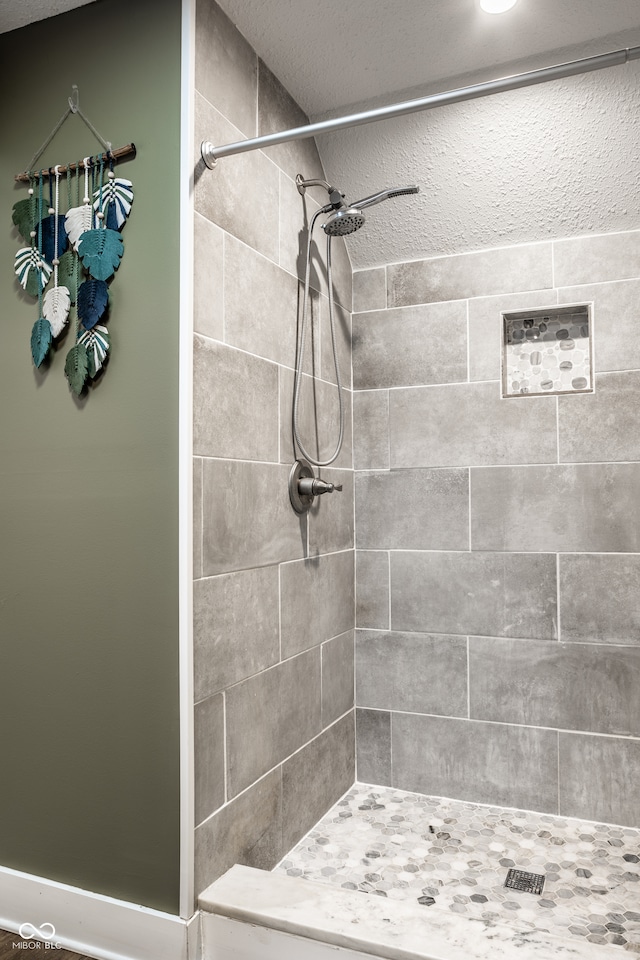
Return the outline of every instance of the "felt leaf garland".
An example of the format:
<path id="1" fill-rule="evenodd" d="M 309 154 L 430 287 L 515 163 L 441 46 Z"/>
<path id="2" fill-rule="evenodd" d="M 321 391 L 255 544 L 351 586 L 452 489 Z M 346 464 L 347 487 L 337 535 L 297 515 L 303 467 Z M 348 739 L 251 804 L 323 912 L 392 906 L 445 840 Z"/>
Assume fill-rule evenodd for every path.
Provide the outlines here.
<path id="1" fill-rule="evenodd" d="M 55 246 L 55 239 L 56 219 L 58 222 L 58 238 L 57 255 L 60 256 L 68 248 L 68 239 L 65 227 L 65 217 L 61 215 L 56 216 L 52 214 L 43 218 L 41 222 L 42 236 L 42 252 L 44 259 L 50 262 L 56 257 Z"/>
<path id="2" fill-rule="evenodd" d="M 78 253 L 84 266 L 93 278 L 100 280 L 106 280 L 110 278 L 118 267 L 124 251 L 124 246 L 119 232 L 106 228 L 86 231 L 80 239 L 78 246 Z"/>
<path id="3" fill-rule="evenodd" d="M 53 337 L 57 337 L 61 333 L 68 318 L 70 307 L 70 294 L 68 289 L 64 286 L 57 286 L 48 290 L 43 299 L 42 312 L 44 318 L 49 321 Z"/>
<path id="4" fill-rule="evenodd" d="M 75 271 L 74 254 L 72 250 L 67 250 L 60 258 L 58 269 L 58 279 L 60 284 L 64 286 L 69 290 L 71 304 L 76 303 L 77 293 Z"/>
<path id="5" fill-rule="evenodd" d="M 52 334 L 51 327 L 48 320 L 43 317 L 37 320 L 32 329 L 31 338 L 31 351 L 34 363 L 36 367 L 40 367 L 48 352 L 52 342 Z"/>
<path id="6" fill-rule="evenodd" d="M 103 317 L 108 301 L 108 289 L 106 281 L 91 279 L 82 283 L 79 288 L 77 301 L 78 315 L 85 329 L 89 330 Z"/>
<path id="7" fill-rule="evenodd" d="M 86 347 L 81 343 L 77 343 L 69 351 L 66 357 L 64 370 L 71 388 L 76 395 L 80 395 L 84 386 L 87 377 L 89 364 Z"/>
<path id="8" fill-rule="evenodd" d="M 132 182 L 128 180 L 119 178 L 112 178 L 100 189 L 96 190 L 93 195 L 94 199 L 93 206 L 96 213 L 101 212 L 105 215 L 105 223 L 108 228 L 120 230 L 128 217 L 130 212 L 133 199 Z"/>
<path id="9" fill-rule="evenodd" d="M 31 231 L 35 230 L 37 225 L 43 214 L 44 210 L 44 206 L 42 202 L 32 202 L 31 197 L 17 202 L 13 205 L 12 221 L 25 241 L 29 242 Z"/>
<path id="10" fill-rule="evenodd" d="M 19 249 L 15 258 L 14 269 L 19 281 L 24 289 L 33 296 L 38 296 L 39 292 L 45 287 L 50 277 L 52 268 L 41 257 L 36 248 L 29 247 Z"/>
<path id="11" fill-rule="evenodd" d="M 88 376 L 93 379 L 102 366 L 110 347 L 110 336 L 107 328 L 103 325 L 98 324 L 92 330 L 83 332 L 78 339 L 78 344 L 85 346 L 88 362 Z"/>
<path id="12" fill-rule="evenodd" d="M 77 250 L 79 240 L 83 233 L 93 228 L 93 213 L 91 205 L 87 204 L 82 206 L 72 208 L 67 211 L 65 218 L 65 227 L 71 244 L 74 250 Z"/>

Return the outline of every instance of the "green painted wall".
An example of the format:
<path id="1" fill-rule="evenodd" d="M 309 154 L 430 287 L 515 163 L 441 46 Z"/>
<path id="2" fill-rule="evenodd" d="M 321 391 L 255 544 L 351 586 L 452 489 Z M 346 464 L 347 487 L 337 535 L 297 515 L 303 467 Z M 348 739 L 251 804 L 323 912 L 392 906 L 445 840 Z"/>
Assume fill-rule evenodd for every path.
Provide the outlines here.
<path id="1" fill-rule="evenodd" d="M 0 561 L 0 864 L 169 912 L 178 913 L 179 859 L 178 519 L 178 407 L 180 0 L 100 0 L 80 9 L 0 36 Z M 123 233 L 126 253 L 111 288 L 112 357 L 104 378 L 86 399 L 75 400 L 62 371 L 71 336 L 44 374 L 33 370 L 28 339 L 38 308 L 22 294 L 13 274 L 13 257 L 21 244 L 11 223 L 12 203 L 26 196 L 26 186 L 13 183 L 64 111 L 74 82 L 79 86 L 81 108 L 113 147 L 135 141 L 139 156 L 118 168 L 135 186 L 133 211 Z M 40 167 L 68 161 L 102 149 L 78 117 L 70 117 L 42 158 Z"/>

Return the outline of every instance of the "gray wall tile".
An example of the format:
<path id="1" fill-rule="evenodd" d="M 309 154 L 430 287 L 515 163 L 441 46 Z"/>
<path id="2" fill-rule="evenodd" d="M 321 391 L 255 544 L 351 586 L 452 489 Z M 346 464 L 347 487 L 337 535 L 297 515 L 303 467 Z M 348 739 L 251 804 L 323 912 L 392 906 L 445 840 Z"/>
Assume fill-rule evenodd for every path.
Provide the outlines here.
<path id="1" fill-rule="evenodd" d="M 320 649 L 316 648 L 277 665 L 260 674 L 230 688 L 226 693 L 227 739 L 227 791 L 229 798 L 236 795 L 319 733 L 321 729 L 321 682 Z"/>
<path id="2" fill-rule="evenodd" d="M 640 821 L 640 793 L 637 786 L 640 781 L 640 740 L 628 740 L 617 738 L 580 735 L 561 732 L 559 736 L 560 761 L 559 766 L 560 781 L 559 788 L 560 814 L 636 827 Z"/>
<path id="3" fill-rule="evenodd" d="M 339 435 L 339 408 L 337 387 L 330 383 L 303 375 L 300 388 L 299 413 L 299 433 L 305 449 L 315 460 L 326 460 L 335 452 Z M 281 368 L 280 405 L 280 457 L 282 462 L 292 464 L 295 459 L 292 436 L 292 416 L 294 377 L 293 370 Z M 343 393 L 344 413 L 344 438 L 341 452 L 332 466 L 340 468 L 352 468 L 352 393 L 345 389 Z"/>
<path id="4" fill-rule="evenodd" d="M 278 369 L 276 365 L 220 343 L 196 336 L 194 340 L 194 451 L 197 455 L 273 461 L 278 461 L 279 441 L 278 415 L 279 411 L 279 392 Z"/>
<path id="5" fill-rule="evenodd" d="M 348 242 L 346 238 L 339 237 L 332 240 L 332 278 L 335 301 L 350 312 L 352 305 L 352 269 L 348 249 Z M 320 242 L 325 249 L 324 234 L 318 226 Z M 326 285 L 322 288 L 326 293 Z M 326 259 L 323 255 L 323 264 Z"/>
<path id="6" fill-rule="evenodd" d="M 353 354 L 354 388 L 367 389 L 467 381 L 467 310 L 465 300 L 353 314 Z"/>
<path id="7" fill-rule="evenodd" d="M 638 323 L 640 319 L 640 279 L 567 288 L 559 290 L 559 303 L 593 302 L 594 350 L 595 369 L 597 372 L 634 369 L 640 368 L 640 340 L 637 336 Z"/>
<path id="8" fill-rule="evenodd" d="M 282 800 L 281 767 L 278 767 L 199 826 L 195 832 L 195 891 L 197 896 L 211 883 L 237 863 L 270 871 L 286 852 L 282 845 Z"/>
<path id="9" fill-rule="evenodd" d="M 471 716 L 475 719 L 622 735 L 640 735 L 640 698 L 636 695 L 640 684 L 640 648 L 620 646 L 481 638 L 473 638 L 470 643 L 470 694 Z"/>
<path id="10" fill-rule="evenodd" d="M 354 716 L 350 713 L 328 729 L 283 764 L 283 848 L 287 852 L 313 827 L 324 814 L 353 784 L 355 777 L 355 739 Z"/>
<path id="11" fill-rule="evenodd" d="M 224 235 L 221 229 L 196 212 L 194 219 L 194 331 L 217 340 L 224 340 L 223 291 L 223 263 Z"/>
<path id="12" fill-rule="evenodd" d="M 467 638 L 400 633 L 360 631 L 356 633 L 356 702 L 359 707 L 463 717 L 467 717 Z"/>
<path id="13" fill-rule="evenodd" d="M 295 562 L 282 564 L 280 569 L 281 585 L 281 638 L 283 658 L 290 657 L 301 651 L 352 629 L 354 625 L 354 552 L 349 550 L 344 552 L 313 557 Z"/>
<path id="14" fill-rule="evenodd" d="M 341 382 L 344 387 L 351 390 L 351 325 L 351 314 L 336 303 L 334 307 L 334 326 L 336 338 L 336 350 Z M 323 379 L 333 383 L 337 382 L 336 377 L 329 314 L 329 302 L 325 296 L 321 299 L 320 374 Z"/>
<path id="15" fill-rule="evenodd" d="M 403 306 L 411 304 L 437 302 L 552 287 L 551 243 L 541 243 L 488 250 L 460 255 L 388 265 L 387 270 L 389 306 Z"/>
<path id="16" fill-rule="evenodd" d="M 539 291 L 529 291 L 525 293 L 504 294 L 497 296 L 469 300 L 469 380 L 500 380 L 503 333 L 501 311 L 519 310 L 556 304 L 556 291 L 547 289 Z"/>
<path id="17" fill-rule="evenodd" d="M 554 272 L 557 287 L 619 280 L 637 277 L 640 254 L 640 231 L 635 230 L 622 233 L 562 240 L 553 242 Z"/>
<path id="18" fill-rule="evenodd" d="M 614 552 L 640 552 L 640 464 L 596 464 L 590 465 L 511 467 L 471 470 L 471 516 L 473 549 L 507 551 Z"/>
<path id="19" fill-rule="evenodd" d="M 391 553 L 391 625 L 393 630 L 429 633 L 483 636 L 538 637 L 552 640 L 555 636 L 556 608 L 556 560 L 552 555 L 519 554 L 503 555 L 491 553 L 425 553 L 407 552 Z"/>
<path id="20" fill-rule="evenodd" d="M 371 269 L 356 271 L 353 275 L 353 312 L 359 312 L 386 308 L 386 270 L 384 266 Z"/>
<path id="21" fill-rule="evenodd" d="M 280 82 L 263 61 L 258 60 L 258 135 L 262 136 L 309 124 L 309 119 Z M 324 179 L 324 171 L 319 157 L 315 139 L 309 138 L 285 143 L 269 148 L 264 151 L 293 181 L 300 172 L 304 179 Z M 323 195 L 318 191 L 318 198 Z"/>
<path id="22" fill-rule="evenodd" d="M 288 491 L 289 467 L 282 465 L 233 461 L 205 460 L 203 468 L 203 504 L 204 526 L 203 549 L 203 575 L 208 576 L 261 566 L 302 557 L 306 538 L 306 527 L 291 508 Z"/>
<path id="23" fill-rule="evenodd" d="M 251 47 L 214 0 L 199 0 L 196 7 L 195 74 L 195 89 L 212 103 L 247 137 L 255 137 L 256 129 L 257 81 L 257 57 Z"/>
<path id="24" fill-rule="evenodd" d="M 501 399 L 499 382 L 488 382 L 392 390 L 389 399 L 389 428 L 392 467 L 431 466 L 455 466 L 557 462 L 556 409 L 555 397 L 546 397 L 507 401 Z"/>
<path id="25" fill-rule="evenodd" d="M 357 776 L 358 782 L 391 786 L 391 716 L 388 712 L 360 709 L 356 709 L 356 742 Z"/>
<path id="26" fill-rule="evenodd" d="M 224 297 L 225 307 L 225 341 L 246 351 L 289 366 L 295 366 L 297 302 L 298 285 L 296 278 L 272 262 L 233 238 L 228 237 L 225 246 Z M 246 322 L 249 313 L 252 322 Z"/>
<path id="27" fill-rule="evenodd" d="M 559 461 L 572 462 L 621 461 L 640 461 L 640 419 L 638 415 L 638 398 L 640 394 L 640 371 L 595 375 L 595 393 L 559 397 Z"/>
<path id="28" fill-rule="evenodd" d="M 341 491 L 335 490 L 329 494 L 324 494 L 316 498 L 308 514 L 309 555 L 313 556 L 354 548 L 354 476 L 352 471 L 338 470 L 328 467 L 316 468 L 316 474 L 329 483 L 343 486 Z"/>
<path id="29" fill-rule="evenodd" d="M 307 231 L 310 215 L 304 211 L 317 209 L 318 205 L 307 193 L 304 197 L 300 195 L 294 182 L 285 173 L 280 173 L 280 202 L 279 221 L 280 239 L 279 264 L 303 282 L 304 278 Z"/>
<path id="30" fill-rule="evenodd" d="M 402 789 L 470 801 L 551 812 L 557 812 L 557 735 L 555 731 L 418 715 L 393 713 L 392 718 L 392 786 Z"/>
<path id="31" fill-rule="evenodd" d="M 388 391 L 379 390 L 375 391 L 354 392 L 353 397 L 353 452 L 355 469 L 389 469 L 389 423 L 388 419 L 389 399 Z"/>
<path id="32" fill-rule="evenodd" d="M 638 599 L 640 580 L 640 556 L 608 554 L 602 555 L 577 554 L 573 555 L 561 555 L 559 566 L 561 639 L 569 641 L 592 641 L 628 644 L 640 644 L 640 606 Z"/>
<path id="33" fill-rule="evenodd" d="M 356 625 L 361 628 L 388 629 L 390 625 L 389 614 L 389 554 L 385 552 L 366 551 L 356 550 Z"/>
<path id="34" fill-rule="evenodd" d="M 203 464 L 202 460 L 194 457 L 193 462 L 193 574 L 196 579 L 202 575 L 202 544 L 203 538 L 202 515 L 202 484 Z"/>
<path id="35" fill-rule="evenodd" d="M 222 693 L 194 705 L 195 799 L 195 823 L 200 824 L 225 802 L 224 716 L 224 698 Z"/>
<path id="36" fill-rule="evenodd" d="M 326 727 L 354 707 L 354 631 L 350 630 L 344 634 L 328 641 L 321 646 L 322 679 L 322 726 Z"/>
<path id="37" fill-rule="evenodd" d="M 208 170 L 200 159 L 200 147 L 203 140 L 220 143 L 234 142 L 243 138 L 241 132 L 196 92 L 195 99 L 195 127 L 194 156 L 196 161 L 194 197 L 196 211 L 277 263 L 279 252 L 279 170 L 269 159 L 257 150 L 234 156 L 231 163 L 220 163 L 215 171 Z"/>
<path id="38" fill-rule="evenodd" d="M 468 515 L 469 493 L 467 469 L 409 469 L 379 473 L 367 472 L 356 475 L 356 502 L 357 546 L 362 549 L 385 549 L 466 550 L 469 546 L 469 519 Z"/>
<path id="39" fill-rule="evenodd" d="M 278 662 L 280 655 L 279 630 L 279 578 L 277 565 L 243 571 L 196 581 L 194 588 L 194 694 L 197 701 L 257 673 Z"/>

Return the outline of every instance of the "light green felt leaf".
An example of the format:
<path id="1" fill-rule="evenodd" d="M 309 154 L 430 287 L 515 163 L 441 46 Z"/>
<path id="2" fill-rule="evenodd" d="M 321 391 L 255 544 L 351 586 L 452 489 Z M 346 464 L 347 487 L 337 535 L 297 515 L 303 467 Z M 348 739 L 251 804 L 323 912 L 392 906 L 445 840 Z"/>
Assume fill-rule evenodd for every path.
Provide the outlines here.
<path id="1" fill-rule="evenodd" d="M 78 252 L 84 266 L 93 278 L 99 280 L 108 280 L 118 267 L 124 251 L 124 246 L 119 232 L 109 229 L 86 230 L 81 236 L 78 246 Z"/>
<path id="2" fill-rule="evenodd" d="M 59 284 L 65 286 L 69 290 L 71 303 L 76 303 L 77 292 L 74 265 L 74 254 L 72 250 L 67 250 L 60 258 L 58 269 L 58 278 Z"/>
<path id="3" fill-rule="evenodd" d="M 71 348 L 66 357 L 64 370 L 71 388 L 76 395 L 80 395 L 84 386 L 88 372 L 88 361 L 87 352 L 85 346 L 77 343 L 74 347 Z"/>
<path id="4" fill-rule="evenodd" d="M 40 207 L 37 200 L 33 205 L 33 217 L 32 214 L 32 201 L 30 197 L 16 202 L 13 207 L 12 221 L 26 242 L 30 242 L 30 232 L 35 229 L 37 224 L 44 214 L 44 203 L 40 202 Z M 40 216 L 38 216 L 38 206 L 40 210 Z"/>

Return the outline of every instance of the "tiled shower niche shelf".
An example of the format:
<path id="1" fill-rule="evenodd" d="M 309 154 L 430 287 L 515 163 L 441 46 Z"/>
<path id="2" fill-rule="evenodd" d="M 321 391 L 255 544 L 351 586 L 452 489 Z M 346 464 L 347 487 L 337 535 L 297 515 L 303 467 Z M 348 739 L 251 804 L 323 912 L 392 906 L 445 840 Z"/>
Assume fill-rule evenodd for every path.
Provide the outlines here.
<path id="1" fill-rule="evenodd" d="M 591 304 L 572 304 L 524 311 L 503 311 L 502 372 L 502 397 L 506 398 L 574 393 L 590 393 L 594 391 Z"/>

